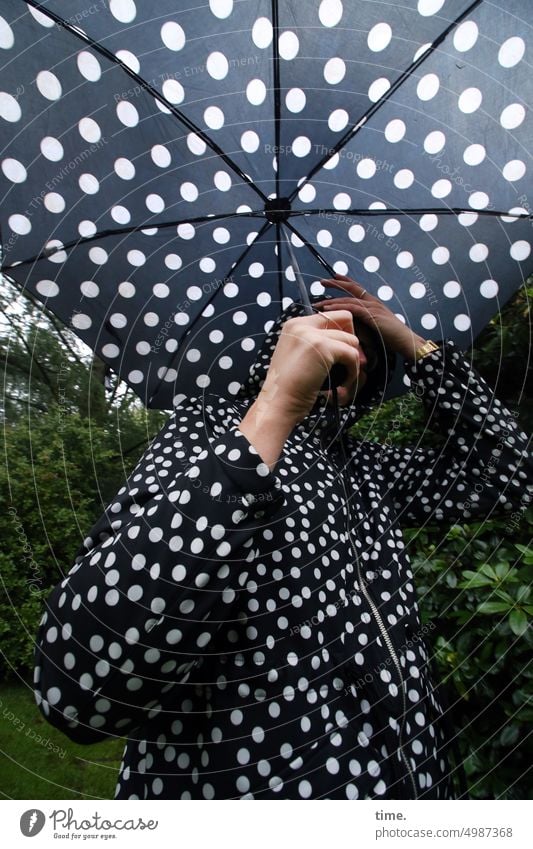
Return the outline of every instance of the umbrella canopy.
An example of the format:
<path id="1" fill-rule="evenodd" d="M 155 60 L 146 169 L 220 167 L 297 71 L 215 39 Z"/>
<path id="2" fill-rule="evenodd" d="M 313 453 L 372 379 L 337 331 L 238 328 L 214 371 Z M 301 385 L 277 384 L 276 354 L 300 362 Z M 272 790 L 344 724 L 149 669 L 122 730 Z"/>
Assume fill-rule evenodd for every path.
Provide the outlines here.
<path id="1" fill-rule="evenodd" d="M 528 0 L 406 0 L 397 6 L 377 0 L 202 0 L 143 2 L 131 0 L 49 0 L 45 3 L 0 0 L 1 89 L 0 111 L 2 271 L 41 299 L 153 407 L 170 408 L 176 393 L 193 389 L 236 394 L 265 332 L 287 302 L 299 296 L 284 234 L 289 234 L 309 292 L 321 294 L 320 278 L 336 272 L 351 275 L 427 338 L 451 338 L 464 349 L 532 270 L 530 204 L 533 193 L 530 159 L 532 125 L 527 106 L 533 84 L 528 54 L 532 44 Z"/>

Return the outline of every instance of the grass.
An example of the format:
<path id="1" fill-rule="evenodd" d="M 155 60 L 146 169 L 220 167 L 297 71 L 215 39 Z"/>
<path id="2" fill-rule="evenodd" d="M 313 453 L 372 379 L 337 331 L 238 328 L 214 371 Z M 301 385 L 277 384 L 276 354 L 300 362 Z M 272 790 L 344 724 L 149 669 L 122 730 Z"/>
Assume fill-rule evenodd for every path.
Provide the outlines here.
<path id="1" fill-rule="evenodd" d="M 94 745 L 84 746 L 75 744 L 46 722 L 38 711 L 30 684 L 3 682 L 0 687 L 0 793 L 6 799 L 113 799 L 118 772 L 125 743 L 124 739 L 112 739 Z"/>

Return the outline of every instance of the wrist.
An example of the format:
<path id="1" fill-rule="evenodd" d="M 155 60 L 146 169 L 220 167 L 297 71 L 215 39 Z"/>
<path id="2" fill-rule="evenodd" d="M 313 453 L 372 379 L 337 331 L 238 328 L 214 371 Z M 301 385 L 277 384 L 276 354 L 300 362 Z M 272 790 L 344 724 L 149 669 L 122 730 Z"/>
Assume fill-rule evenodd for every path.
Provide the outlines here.
<path id="1" fill-rule="evenodd" d="M 415 363 L 419 357 L 419 352 L 428 342 L 428 340 L 418 334 L 412 333 L 409 339 L 404 344 L 399 352 L 404 358 L 406 360 L 411 363 Z"/>
<path id="2" fill-rule="evenodd" d="M 298 422 L 270 402 L 260 394 L 256 400 L 247 411 L 239 426 L 239 430 L 243 433 L 259 454 L 272 472 L 290 434 Z"/>

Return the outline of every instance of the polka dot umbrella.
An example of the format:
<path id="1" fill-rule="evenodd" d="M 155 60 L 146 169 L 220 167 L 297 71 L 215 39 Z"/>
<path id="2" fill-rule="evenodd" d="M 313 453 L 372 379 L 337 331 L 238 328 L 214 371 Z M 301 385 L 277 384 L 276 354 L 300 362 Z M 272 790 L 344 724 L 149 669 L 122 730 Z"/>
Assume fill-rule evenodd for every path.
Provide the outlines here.
<path id="1" fill-rule="evenodd" d="M 38 296 L 135 389 L 148 406 L 171 408 L 175 394 L 193 389 L 236 394 L 264 333 L 286 303 L 299 297 L 284 232 L 288 234 L 310 294 L 322 294 L 320 279 L 335 272 L 351 275 L 425 337 L 454 339 L 464 349 L 532 270 L 530 199 L 533 195 L 530 161 L 532 126 L 528 105 L 533 79 L 527 55 L 532 46 L 529 0 L 406 0 L 396 5 L 378 0 L 158 0 L 157 4 L 130 0 L 49 0 L 45 3 L 0 0 L 1 241 L 3 274 Z"/>

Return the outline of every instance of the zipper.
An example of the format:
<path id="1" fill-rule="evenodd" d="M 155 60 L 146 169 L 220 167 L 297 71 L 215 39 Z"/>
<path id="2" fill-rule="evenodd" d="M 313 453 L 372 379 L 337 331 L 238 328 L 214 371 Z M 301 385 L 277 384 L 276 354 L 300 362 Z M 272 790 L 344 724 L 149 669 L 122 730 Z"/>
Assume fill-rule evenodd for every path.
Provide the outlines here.
<path id="1" fill-rule="evenodd" d="M 406 718 L 407 707 L 404 681 L 400 663 L 389 634 L 381 616 L 362 576 L 359 558 L 352 536 L 350 525 L 350 519 L 349 498 L 344 477 L 344 472 L 348 468 L 349 462 L 346 453 L 338 412 L 338 407 L 335 402 L 335 407 L 338 419 L 340 440 L 343 458 L 343 467 L 340 471 L 334 463 L 332 464 L 341 481 L 344 495 L 344 510 L 345 525 L 348 537 L 355 559 L 358 581 L 362 592 L 374 617 L 376 623 L 394 664 L 398 675 L 402 697 L 402 713 L 398 743 L 398 748 L 403 764 L 410 779 L 415 799 L 419 799 L 414 774 L 404 750 L 402 741 Z M 332 458 L 324 457 L 328 464 Z"/>

